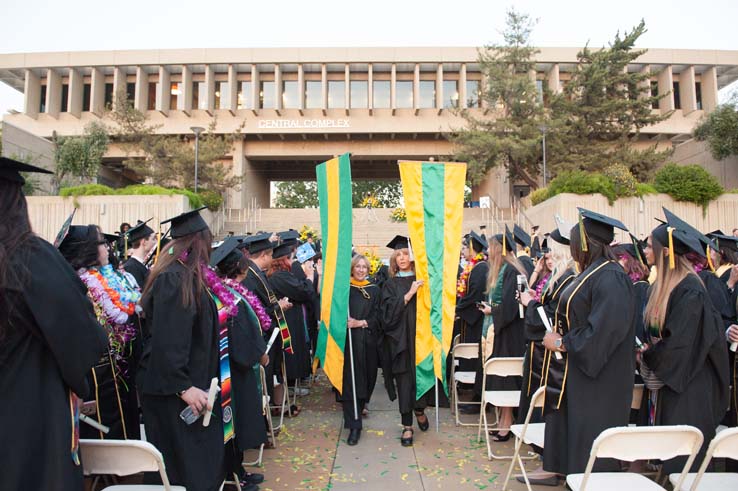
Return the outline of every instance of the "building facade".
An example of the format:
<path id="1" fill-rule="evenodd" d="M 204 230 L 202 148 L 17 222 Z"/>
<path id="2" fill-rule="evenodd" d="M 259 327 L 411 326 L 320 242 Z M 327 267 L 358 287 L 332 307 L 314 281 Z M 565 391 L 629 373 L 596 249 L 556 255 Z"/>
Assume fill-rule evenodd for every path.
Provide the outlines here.
<path id="1" fill-rule="evenodd" d="M 243 138 L 237 142 L 230 157 L 232 174 L 243 177 L 243 185 L 228 196 L 226 206 L 237 209 L 251 203 L 268 208 L 271 181 L 313 180 L 315 164 L 344 152 L 351 152 L 355 179 L 398 179 L 397 159 L 446 160 L 454 151 L 444 135 L 465 125 L 455 108 L 464 108 L 481 115 L 493 112 L 480 97 L 486 82 L 479 68 L 477 48 L 434 48 L 212 49 L 0 54 L 0 80 L 24 93 L 24 112 L 4 115 L 4 123 L 13 127 L 12 135 L 23 134 L 48 139 L 53 135 L 78 135 L 89 122 L 105 118 L 105 108 L 115 103 L 115 94 L 125 92 L 136 108 L 144 112 L 161 133 L 194 137 L 191 127 L 207 127 L 215 116 L 219 133 L 231 133 L 243 124 Z M 662 113 L 674 112 L 667 120 L 641 131 L 643 143 L 671 146 L 687 140 L 698 120 L 717 106 L 719 89 L 738 79 L 738 51 L 680 50 L 652 49 L 627 68 L 631 70 L 656 73 L 648 85 L 652 93 L 667 94 L 653 110 Z M 541 93 L 545 83 L 553 91 L 561 91 L 576 66 L 577 48 L 543 48 L 536 56 L 536 69 L 530 73 Z M 474 190 L 475 197 L 489 196 L 503 208 L 517 194 L 526 194 L 526 188 L 509 183 L 504 173 L 494 171 Z M 101 177 L 104 182 L 125 182 L 121 150 L 112 145 Z M 4 137 L 7 146 L 21 148 Z"/>

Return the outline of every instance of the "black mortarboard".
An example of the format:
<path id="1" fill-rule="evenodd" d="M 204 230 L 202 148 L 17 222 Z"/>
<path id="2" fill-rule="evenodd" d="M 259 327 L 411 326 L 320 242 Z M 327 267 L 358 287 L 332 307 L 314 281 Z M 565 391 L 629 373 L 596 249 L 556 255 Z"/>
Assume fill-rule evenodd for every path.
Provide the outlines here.
<path id="1" fill-rule="evenodd" d="M 725 235 L 720 229 L 715 231 L 711 232 L 707 236 L 713 239 L 717 248 L 726 248 L 738 252 L 738 237 Z"/>
<path id="2" fill-rule="evenodd" d="M 395 250 L 400 249 L 409 248 L 409 239 L 404 236 L 397 235 L 385 246 Z"/>
<path id="3" fill-rule="evenodd" d="M 85 225 L 74 225 L 68 227 L 67 232 L 61 241 L 58 247 L 61 249 L 66 249 L 69 247 L 76 246 L 88 242 L 92 239 L 97 237 L 96 230 L 94 236 L 92 227 Z"/>
<path id="4" fill-rule="evenodd" d="M 545 237 L 541 243 L 540 253 L 542 254 L 546 254 L 550 252 L 551 252 L 551 250 L 548 246 L 548 237 L 549 236 Z"/>
<path id="5" fill-rule="evenodd" d="M 208 229 L 208 226 L 204 219 L 203 219 L 198 212 L 208 207 L 204 206 L 197 209 L 183 213 L 175 217 L 162 221 L 161 224 L 171 222 L 171 236 L 175 239 L 190 235 L 200 231 Z"/>
<path id="6" fill-rule="evenodd" d="M 229 237 L 211 253 L 210 261 L 210 265 L 214 267 L 223 261 L 230 253 L 236 249 L 240 242 L 237 238 L 233 237 Z"/>
<path id="7" fill-rule="evenodd" d="M 109 243 L 113 244 L 117 242 L 120 238 L 117 234 L 111 234 L 103 233 L 103 236 L 105 240 Z"/>
<path id="8" fill-rule="evenodd" d="M 531 241 L 530 235 L 526 233 L 523 229 L 516 224 L 514 224 L 513 231 L 514 238 L 515 242 L 519 244 L 524 247 L 530 247 Z"/>
<path id="9" fill-rule="evenodd" d="M 53 172 L 42 168 L 18 161 L 5 157 L 0 157 L 0 179 L 16 183 L 22 186 L 25 182 L 25 180 L 19 172 L 53 174 Z"/>
<path id="10" fill-rule="evenodd" d="M 127 240 L 132 243 L 140 239 L 146 238 L 153 234 L 154 230 L 150 228 L 147 224 L 153 218 L 151 218 L 145 221 L 138 221 L 137 225 L 129 229 L 126 233 Z"/>
<path id="11" fill-rule="evenodd" d="M 587 235 L 605 244 L 610 244 L 614 238 L 614 228 L 618 228 L 624 231 L 629 231 L 623 223 L 616 219 L 578 207 L 580 219 L 580 235 L 582 226 Z M 586 239 L 580 236 L 583 250 L 585 250 Z"/>
<path id="12" fill-rule="evenodd" d="M 272 257 L 276 259 L 287 256 L 292 252 L 293 245 L 289 243 L 284 243 L 286 244 L 281 244 L 274 248 L 274 251 Z"/>
<path id="13" fill-rule="evenodd" d="M 478 234 L 471 230 L 468 236 L 469 243 L 473 242 L 475 243 L 473 247 L 475 251 L 480 252 L 485 251 L 488 247 L 488 242 Z"/>
<path id="14" fill-rule="evenodd" d="M 514 238 L 506 224 L 504 234 L 495 234 L 494 239 L 503 245 L 502 255 L 505 256 L 508 251 L 514 252 L 516 247 Z"/>
<path id="15" fill-rule="evenodd" d="M 718 252 L 718 246 L 707 236 L 703 234 L 697 229 L 668 210 L 664 207 L 662 207 L 666 219 L 666 223 L 673 227 L 684 231 L 696 238 L 706 246 L 708 246 Z"/>
<path id="16" fill-rule="evenodd" d="M 558 227 L 552 231 L 549 235 L 551 239 L 560 244 L 565 245 L 570 245 L 570 232 L 573 226 L 573 225 L 566 223 L 559 215 L 555 215 L 554 219 Z"/>
<path id="17" fill-rule="evenodd" d="M 246 244 L 247 249 L 249 253 L 254 254 L 263 250 L 272 249 L 276 247 L 277 243 L 270 240 L 272 233 L 262 233 L 247 237 L 244 241 Z"/>
<path id="18" fill-rule="evenodd" d="M 285 244 L 293 246 L 297 246 L 299 237 L 300 236 L 298 232 L 294 230 L 287 230 L 289 231 L 278 232 L 277 234 L 280 240 L 280 244 Z"/>
<path id="19" fill-rule="evenodd" d="M 643 243 L 634 236 L 635 235 L 630 234 L 631 242 L 619 244 L 613 248 L 616 254 L 625 253 L 638 261 L 642 264 L 646 265 L 645 258 L 644 248 Z"/>
<path id="20" fill-rule="evenodd" d="M 690 252 L 694 252 L 702 257 L 706 257 L 706 252 L 702 246 L 701 242 L 690 232 L 675 228 L 669 223 L 658 225 L 652 232 L 652 237 L 656 239 L 662 246 L 670 249 L 670 251 L 679 255 L 684 255 Z M 669 264 L 671 269 L 675 268 L 674 263 L 673 254 L 670 254 Z M 671 230 L 671 241 L 669 236 Z"/>
<path id="21" fill-rule="evenodd" d="M 75 208 L 63 224 L 54 241 L 53 245 L 57 248 L 59 247 L 69 232 L 70 227 L 77 209 Z"/>

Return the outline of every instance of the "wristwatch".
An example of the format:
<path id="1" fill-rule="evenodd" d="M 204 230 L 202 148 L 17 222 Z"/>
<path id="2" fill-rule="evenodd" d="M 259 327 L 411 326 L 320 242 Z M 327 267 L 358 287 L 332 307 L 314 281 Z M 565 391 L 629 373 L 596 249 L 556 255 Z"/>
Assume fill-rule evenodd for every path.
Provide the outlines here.
<path id="1" fill-rule="evenodd" d="M 176 394 L 177 396 L 181 398 L 181 396 L 186 392 L 186 388 L 185 390 L 178 391 Z"/>
<path id="2" fill-rule="evenodd" d="M 560 350 L 563 344 L 563 338 L 558 338 L 554 340 L 554 347 L 558 350 Z"/>

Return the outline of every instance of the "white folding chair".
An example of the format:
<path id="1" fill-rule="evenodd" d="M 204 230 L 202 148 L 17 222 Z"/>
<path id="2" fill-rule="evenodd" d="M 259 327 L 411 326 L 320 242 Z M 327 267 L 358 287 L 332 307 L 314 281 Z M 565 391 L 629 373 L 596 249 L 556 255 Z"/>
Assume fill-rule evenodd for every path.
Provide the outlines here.
<path id="1" fill-rule="evenodd" d="M 275 436 L 273 423 L 271 413 L 270 398 L 266 383 L 266 374 L 263 366 L 260 366 L 260 372 L 262 391 L 262 402 L 263 412 L 267 420 L 268 428 L 274 448 L 277 448 L 277 442 Z M 263 445 L 262 445 L 259 452 L 259 457 L 257 462 L 261 465 L 263 453 Z"/>
<path id="2" fill-rule="evenodd" d="M 81 439 L 79 443 L 84 475 L 108 475 L 125 476 L 145 472 L 159 472 L 163 485 L 117 485 L 106 487 L 104 491 L 185 491 L 184 487 L 170 485 L 166 472 L 162 455 L 155 446 L 150 443 L 138 440 L 103 440 Z"/>
<path id="3" fill-rule="evenodd" d="M 476 423 L 465 423 L 460 420 L 458 406 L 458 383 L 474 385 L 476 377 L 476 371 L 458 371 L 456 368 L 457 364 L 457 360 L 479 360 L 479 345 L 476 343 L 459 343 L 460 336 L 457 335 L 454 340 L 453 348 L 451 353 L 452 357 L 451 371 L 453 406 L 453 411 L 455 415 L 455 421 L 457 426 L 474 426 Z M 464 404 L 477 405 L 481 405 L 481 402 L 465 401 Z"/>
<path id="4" fill-rule="evenodd" d="M 519 465 L 528 490 L 531 491 L 531 487 L 522 460 L 526 459 L 535 458 L 535 456 L 526 458 L 520 457 L 521 448 L 523 444 L 534 445 L 544 448 L 545 423 L 530 423 L 536 408 L 543 407 L 545 392 L 545 386 L 538 388 L 531 397 L 530 405 L 525 419 L 524 424 L 515 424 L 511 426 L 510 430 L 515 436 L 515 449 L 502 489 L 505 491 L 513 470 L 516 463 Z"/>
<path id="5" fill-rule="evenodd" d="M 697 473 L 688 473 L 680 487 L 676 487 L 681 474 L 670 474 L 669 479 L 676 491 L 738 491 L 738 473 L 709 473 L 705 472 L 712 458 L 727 458 L 738 460 L 738 428 L 724 429 L 714 437 L 708 448 L 704 459 Z"/>
<path id="6" fill-rule="evenodd" d="M 494 429 L 501 430 L 510 429 L 497 426 L 499 422 L 499 409 L 507 407 L 514 408 L 519 406 L 520 394 L 520 390 L 509 390 L 505 391 L 487 390 L 486 386 L 487 376 L 492 375 L 503 377 L 514 376 L 522 376 L 523 372 L 523 357 L 498 357 L 491 358 L 485 362 L 483 371 L 482 394 L 477 440 L 481 441 L 481 436 L 482 426 L 484 429 L 485 437 L 489 459 L 501 459 L 512 458 L 512 456 L 497 456 L 493 455 L 489 439 L 489 428 L 486 413 L 486 404 L 492 404 L 495 408 L 496 421 Z"/>
<path id="7" fill-rule="evenodd" d="M 584 474 L 571 474 L 567 476 L 567 483 L 573 491 L 611 491 L 619 490 L 638 491 L 661 490 L 665 489 L 641 474 L 622 472 L 613 472 L 591 473 L 596 458 L 610 458 L 632 462 L 638 460 L 654 459 L 669 460 L 678 456 L 688 456 L 687 462 L 676 481 L 675 489 L 679 489 L 691 466 L 703 442 L 702 432 L 691 426 L 656 426 L 654 427 L 616 427 L 605 430 L 594 441 Z"/>
<path id="8" fill-rule="evenodd" d="M 273 428 L 276 430 L 281 428 L 284 422 L 284 417 L 285 409 L 289 409 L 289 397 L 287 379 L 287 375 L 286 366 L 283 357 L 281 367 L 283 378 L 283 388 L 282 392 L 283 394 L 280 406 L 270 405 L 270 409 L 279 409 L 280 411 L 279 424 Z M 289 412 L 291 418 L 291 409 Z"/>

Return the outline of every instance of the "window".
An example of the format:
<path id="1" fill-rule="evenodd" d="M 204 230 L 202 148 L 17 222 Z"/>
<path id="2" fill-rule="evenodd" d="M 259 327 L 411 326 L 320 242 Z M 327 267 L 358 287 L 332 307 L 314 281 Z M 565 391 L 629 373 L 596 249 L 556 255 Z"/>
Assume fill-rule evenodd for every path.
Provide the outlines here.
<path id="1" fill-rule="evenodd" d="M 458 89 L 458 82 L 455 80 L 443 80 L 443 108 L 454 108 L 458 107 L 459 96 Z"/>
<path id="2" fill-rule="evenodd" d="M 419 95 L 418 108 L 436 108 L 436 96 L 435 81 L 430 81 L 421 80 L 419 83 Z"/>
<path id="3" fill-rule="evenodd" d="M 196 99 L 193 102 L 193 109 L 208 109 L 207 104 L 208 104 L 207 95 L 207 87 L 205 82 L 194 82 L 194 89 L 193 93 Z"/>
<path id="4" fill-rule="evenodd" d="M 305 104 L 306 108 L 322 108 L 322 81 L 307 81 L 305 89 Z"/>
<path id="5" fill-rule="evenodd" d="M 229 97 L 230 91 L 228 82 L 217 81 L 215 82 L 214 105 L 214 109 L 230 109 L 230 102 Z"/>
<path id="6" fill-rule="evenodd" d="M 104 104 L 106 108 L 112 106 L 114 95 L 114 87 L 113 83 L 106 83 L 105 85 L 104 96 Z"/>
<path id="7" fill-rule="evenodd" d="M 390 108 L 390 81 L 373 81 L 373 95 L 372 108 Z"/>
<path id="8" fill-rule="evenodd" d="M 170 109 L 185 110 L 183 93 L 182 92 L 184 87 L 182 83 L 172 82 L 170 85 Z"/>
<path id="9" fill-rule="evenodd" d="M 679 82 L 675 81 L 674 80 L 673 85 L 674 110 L 675 109 L 681 109 L 680 93 Z"/>
<path id="10" fill-rule="evenodd" d="M 695 82 L 695 87 L 696 105 L 696 109 L 701 110 L 702 110 L 702 103 L 701 86 L 701 82 Z"/>
<path id="11" fill-rule="evenodd" d="M 147 110 L 156 110 L 159 101 L 158 88 L 159 83 L 152 82 L 148 82 L 148 93 Z"/>
<path id="12" fill-rule="evenodd" d="M 477 80 L 466 80 L 466 106 L 470 108 L 477 108 L 481 107 L 480 100 L 480 88 L 481 82 Z"/>
<path id="13" fill-rule="evenodd" d="M 345 101 L 345 81 L 328 81 L 328 108 L 343 108 L 347 107 Z"/>
<path id="14" fill-rule="evenodd" d="M 543 80 L 536 80 L 537 101 L 539 104 L 543 104 L 544 99 Z"/>
<path id="15" fill-rule="evenodd" d="M 368 108 L 368 82 L 364 81 L 350 81 L 350 108 Z"/>
<path id="16" fill-rule="evenodd" d="M 126 83 L 126 96 L 128 101 L 134 101 L 135 99 L 135 93 L 136 83 L 134 82 L 129 82 L 131 83 Z"/>
<path id="17" fill-rule="evenodd" d="M 396 108 L 413 108 L 413 81 L 396 81 Z"/>
<path id="18" fill-rule="evenodd" d="M 45 85 L 41 85 L 40 93 L 39 112 L 44 113 L 46 110 L 46 102 L 47 86 Z"/>
<path id="19" fill-rule="evenodd" d="M 252 90 L 252 84 L 249 80 L 245 82 L 241 82 L 240 86 L 241 88 L 238 94 L 237 99 L 237 109 L 253 109 Z"/>
<path id="20" fill-rule="evenodd" d="M 297 81 L 283 81 L 282 94 L 282 107 L 286 109 L 295 109 L 299 107 L 299 89 Z"/>
<path id="21" fill-rule="evenodd" d="M 260 82 L 260 91 L 259 95 L 260 103 L 260 108 L 267 108 L 272 109 L 276 108 L 275 82 L 271 81 Z"/>
<path id="22" fill-rule="evenodd" d="M 83 92 L 82 111 L 90 111 L 91 97 L 91 84 L 86 82 L 83 86 Z"/>
<path id="23" fill-rule="evenodd" d="M 651 81 L 650 84 L 650 93 L 651 97 L 658 97 L 658 82 L 656 81 Z M 658 100 L 656 100 L 652 102 L 652 109 L 659 109 L 659 104 Z"/>
<path id="24" fill-rule="evenodd" d="M 61 112 L 68 112 L 68 108 L 69 88 L 69 84 L 62 84 L 61 97 L 61 109 L 60 107 Z"/>

